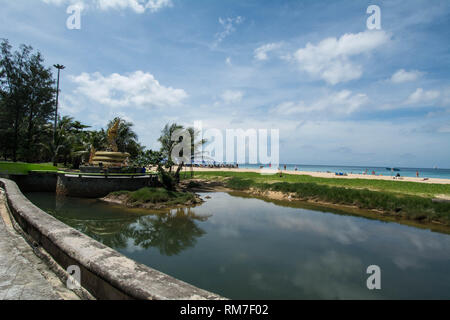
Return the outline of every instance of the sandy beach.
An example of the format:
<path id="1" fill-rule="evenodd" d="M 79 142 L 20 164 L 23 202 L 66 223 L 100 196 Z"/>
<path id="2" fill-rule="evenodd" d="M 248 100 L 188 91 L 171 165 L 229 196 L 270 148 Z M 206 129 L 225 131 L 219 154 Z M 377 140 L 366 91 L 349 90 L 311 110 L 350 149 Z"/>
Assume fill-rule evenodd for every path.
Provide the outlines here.
<path id="1" fill-rule="evenodd" d="M 346 176 L 336 176 L 335 173 L 319 172 L 297 171 L 290 171 L 292 170 L 284 171 L 283 169 L 283 173 L 297 175 L 307 175 L 315 177 L 327 178 L 344 179 L 361 179 L 380 180 L 399 181 L 397 182 L 406 181 L 423 183 L 436 184 L 450 184 L 450 179 L 428 178 L 424 180 L 427 177 L 402 177 L 394 179 L 394 177 L 390 176 L 374 175 L 366 174 L 368 175 L 358 174 L 349 174 Z M 233 168 L 194 168 L 194 171 L 201 172 L 201 171 L 208 172 L 206 171 L 214 172 L 212 171 L 235 172 L 249 172 L 265 174 L 275 174 L 279 172 L 278 170 L 273 170 L 265 169 L 261 170 L 255 169 Z"/>

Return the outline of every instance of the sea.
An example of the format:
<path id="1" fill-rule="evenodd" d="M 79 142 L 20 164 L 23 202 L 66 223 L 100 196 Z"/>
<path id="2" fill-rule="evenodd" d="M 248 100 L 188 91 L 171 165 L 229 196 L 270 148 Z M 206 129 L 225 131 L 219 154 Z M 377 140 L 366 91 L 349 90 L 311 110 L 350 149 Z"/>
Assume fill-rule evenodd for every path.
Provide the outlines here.
<path id="1" fill-rule="evenodd" d="M 286 165 L 286 171 L 294 171 L 296 167 L 299 171 L 322 172 L 357 174 L 361 174 L 365 172 L 371 175 L 373 171 L 377 175 L 390 176 L 394 176 L 398 174 L 405 177 L 416 177 L 416 173 L 418 172 L 420 178 L 433 178 L 450 179 L 450 169 L 436 168 L 413 168 L 395 167 L 395 171 L 392 171 L 392 168 L 382 167 L 352 166 L 326 165 L 315 165 L 293 164 L 281 164 L 278 166 L 284 170 L 284 165 Z M 239 168 L 259 169 L 261 165 L 255 164 L 240 164 Z M 268 165 L 265 166 L 267 169 Z"/>

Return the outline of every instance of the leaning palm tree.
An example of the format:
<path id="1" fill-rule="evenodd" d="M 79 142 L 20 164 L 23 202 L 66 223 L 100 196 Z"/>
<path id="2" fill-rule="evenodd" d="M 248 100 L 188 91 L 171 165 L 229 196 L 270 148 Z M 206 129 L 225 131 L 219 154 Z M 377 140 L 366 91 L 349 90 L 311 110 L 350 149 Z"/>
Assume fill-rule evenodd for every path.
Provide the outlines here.
<path id="1" fill-rule="evenodd" d="M 180 173 L 184 165 L 187 163 L 191 163 L 191 176 L 192 174 L 192 166 L 194 159 L 203 155 L 202 146 L 206 143 L 206 139 L 199 139 L 199 132 L 192 127 L 186 128 L 180 125 L 175 123 L 171 124 L 166 124 L 158 141 L 161 143 L 161 152 L 166 162 L 166 168 L 168 168 L 170 173 L 172 173 L 172 169 L 174 165 L 178 165 L 174 175 L 176 182 L 179 182 L 180 178 Z M 177 155 L 176 159 L 172 158 L 175 151 L 180 150 Z M 184 150 L 189 150 L 189 154 L 184 154 Z M 187 140 L 183 138 L 187 136 Z"/>
<path id="2" fill-rule="evenodd" d="M 203 145 L 208 141 L 205 139 L 199 139 L 200 132 L 196 130 L 192 127 L 190 127 L 185 130 L 191 138 L 189 142 L 191 146 L 187 145 L 185 147 L 190 149 L 190 153 L 189 157 L 184 159 L 189 160 L 190 166 L 191 179 L 193 176 L 193 164 L 195 160 L 201 157 L 202 159 L 206 156 L 203 150 Z M 175 176 L 179 182 L 179 174 L 185 164 L 183 160 L 178 167 Z"/>

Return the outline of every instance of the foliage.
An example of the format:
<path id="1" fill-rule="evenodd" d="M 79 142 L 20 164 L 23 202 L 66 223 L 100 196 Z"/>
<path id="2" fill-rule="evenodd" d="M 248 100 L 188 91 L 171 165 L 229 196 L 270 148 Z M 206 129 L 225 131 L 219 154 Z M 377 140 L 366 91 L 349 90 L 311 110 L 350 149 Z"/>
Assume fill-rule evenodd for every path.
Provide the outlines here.
<path id="1" fill-rule="evenodd" d="M 69 164 L 76 169 L 82 161 L 87 161 L 92 147 L 96 150 L 105 150 L 108 146 L 105 129 L 88 131 L 89 127 L 68 116 L 59 117 L 57 127 L 54 131 L 55 98 L 56 94 L 55 83 L 51 69 L 45 66 L 43 56 L 38 52 L 34 52 L 32 47 L 23 45 L 14 53 L 7 39 L 0 43 L 0 153 L 5 160 L 33 162 L 44 162 L 51 161 L 55 164 L 61 160 L 65 166 Z M 133 129 L 133 124 L 122 119 L 116 118 L 108 123 L 108 130 L 116 120 L 120 121 L 116 142 L 120 152 L 129 152 L 132 161 L 143 153 L 144 147 L 139 144 L 137 135 Z"/>
<path id="2" fill-rule="evenodd" d="M 133 129 L 134 124 L 118 117 L 116 117 L 108 123 L 106 133 L 118 120 L 119 122 L 118 133 L 116 138 L 116 142 L 119 152 L 126 152 L 131 155 L 131 159 L 135 159 L 137 157 L 142 153 L 144 148 L 138 143 L 138 138 L 137 134 L 136 134 Z M 106 151 L 107 145 L 103 145 L 103 147 Z M 105 140 L 106 143 L 106 137 Z"/>
<path id="3" fill-rule="evenodd" d="M 33 52 L 33 47 L 22 45 L 17 51 L 11 52 L 12 48 L 7 40 L 3 40 L 0 45 L 0 128 L 1 153 L 5 159 L 9 157 L 14 161 L 20 159 L 30 161 L 40 161 L 41 143 L 50 138 L 45 134 L 46 126 L 54 116 L 54 101 L 55 93 L 53 76 L 50 68 L 45 67 L 42 55 L 38 52 Z"/>
<path id="4" fill-rule="evenodd" d="M 155 166 L 157 166 L 162 163 L 163 159 L 162 153 L 158 151 L 146 150 L 142 151 L 135 159 L 134 158 L 133 165 L 140 167 Z"/>
<path id="5" fill-rule="evenodd" d="M 374 191 L 366 189 L 360 189 L 331 186 L 316 183 L 300 182 L 293 183 L 285 182 L 263 183 L 250 179 L 235 176 L 227 181 L 227 186 L 232 189 L 237 190 L 247 190 L 251 188 L 266 191 L 274 191 L 286 193 L 294 193 L 297 198 L 304 200 L 311 200 L 343 205 L 352 205 L 362 209 L 379 210 L 389 213 L 392 215 L 414 220 L 437 221 L 450 226 L 450 203 L 445 203 L 433 202 L 432 199 L 418 196 L 408 195 L 402 195 L 380 191 Z"/>
<path id="6" fill-rule="evenodd" d="M 176 186 L 176 181 L 174 175 L 170 172 L 165 171 L 161 165 L 159 165 L 157 169 L 159 180 L 164 187 L 169 190 L 174 190 Z"/>
<path id="7" fill-rule="evenodd" d="M 172 124 L 166 124 L 162 131 L 159 139 L 158 140 L 161 144 L 161 148 L 160 152 L 163 159 L 161 161 L 158 165 L 158 172 L 160 172 L 160 177 L 167 182 L 170 180 L 168 176 L 172 176 L 175 184 L 180 181 L 180 173 L 183 167 L 187 163 L 193 163 L 195 158 L 202 154 L 201 147 L 207 140 L 198 138 L 198 132 L 193 128 L 185 128 L 182 126 L 174 123 Z M 173 167 L 177 164 L 177 169 L 173 173 Z M 164 172 L 163 165 L 168 171 L 169 172 Z M 184 154 L 187 149 L 190 154 Z M 176 158 L 172 157 L 175 153 Z"/>
<path id="8" fill-rule="evenodd" d="M 421 183 L 405 181 L 396 181 L 368 179 L 350 179 L 328 178 L 323 178 L 306 175 L 289 174 L 283 173 L 282 178 L 277 175 L 262 175 L 258 173 L 250 172 L 216 171 L 210 171 L 208 172 L 196 172 L 196 177 L 203 178 L 217 178 L 224 179 L 232 177 L 237 177 L 243 179 L 248 179 L 256 183 L 273 183 L 277 182 L 300 183 L 313 183 L 323 185 L 359 189 L 367 189 L 375 191 L 381 191 L 407 195 L 414 195 L 431 198 L 441 194 L 450 196 L 450 184 L 441 184 Z"/>
<path id="9" fill-rule="evenodd" d="M 160 203 L 164 203 L 170 205 L 183 204 L 187 202 L 195 199 L 194 194 L 187 192 L 178 192 L 169 190 L 162 188 L 152 188 L 146 187 L 133 192 L 121 191 L 113 193 L 111 194 L 116 195 L 122 195 L 126 194 L 128 199 L 127 200 L 127 204 L 138 204 L 153 203 L 155 204 Z"/>

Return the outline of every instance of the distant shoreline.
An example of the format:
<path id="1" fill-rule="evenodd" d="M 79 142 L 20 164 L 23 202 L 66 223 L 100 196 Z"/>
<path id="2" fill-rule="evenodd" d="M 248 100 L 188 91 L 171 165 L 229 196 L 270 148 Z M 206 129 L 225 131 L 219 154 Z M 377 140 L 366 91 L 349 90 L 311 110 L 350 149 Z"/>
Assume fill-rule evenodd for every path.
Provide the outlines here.
<path id="1" fill-rule="evenodd" d="M 315 177 L 324 178 L 349 179 L 363 179 L 376 180 L 401 181 L 416 182 L 420 183 L 437 184 L 450 184 L 450 179 L 436 178 L 428 178 L 424 181 L 424 177 L 402 177 L 395 179 L 391 176 L 385 175 L 357 174 L 349 173 L 345 176 L 338 176 L 334 173 L 320 172 L 302 171 L 282 170 L 282 172 L 286 174 L 301 175 L 307 175 Z M 275 174 L 279 173 L 279 170 L 269 169 L 266 168 L 261 170 L 259 169 L 237 168 L 206 168 L 194 167 L 192 171 L 203 172 L 211 172 L 215 171 L 228 172 L 247 172 L 267 174 Z"/>

